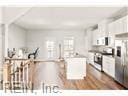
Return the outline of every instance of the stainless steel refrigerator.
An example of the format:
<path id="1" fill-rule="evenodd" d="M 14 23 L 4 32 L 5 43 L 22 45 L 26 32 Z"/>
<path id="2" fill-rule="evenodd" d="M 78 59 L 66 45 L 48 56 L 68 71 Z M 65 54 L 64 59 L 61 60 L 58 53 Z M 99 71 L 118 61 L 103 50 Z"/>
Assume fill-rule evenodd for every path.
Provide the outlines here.
<path id="1" fill-rule="evenodd" d="M 116 37 L 115 44 L 115 80 L 117 81 L 125 87 L 128 88 L 128 37 L 124 37 L 120 36 L 117 38 Z"/>

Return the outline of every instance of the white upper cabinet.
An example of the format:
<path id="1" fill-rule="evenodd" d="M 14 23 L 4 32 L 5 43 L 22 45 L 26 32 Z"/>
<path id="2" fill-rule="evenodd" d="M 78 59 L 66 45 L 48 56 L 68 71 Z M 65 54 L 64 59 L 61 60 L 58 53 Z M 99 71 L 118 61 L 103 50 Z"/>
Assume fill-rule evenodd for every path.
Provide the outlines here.
<path id="1" fill-rule="evenodd" d="M 111 20 L 104 20 L 99 23 L 98 24 L 98 29 L 94 30 L 93 33 L 92 39 L 93 41 L 93 45 L 97 45 L 97 40 L 101 38 L 102 37 L 110 37 L 109 40 L 109 45 L 108 46 L 114 47 L 115 39 L 115 35 L 126 33 L 128 32 L 128 16 L 124 16 L 124 17 L 118 19 L 110 23 L 108 22 Z"/>
<path id="2" fill-rule="evenodd" d="M 93 42 L 93 31 L 92 30 L 94 29 L 90 28 L 86 31 L 87 33 L 87 46 L 85 47 L 89 47 L 86 49 L 91 50 L 92 48 L 93 43 L 92 45 Z"/>
<path id="3" fill-rule="evenodd" d="M 109 46 L 114 47 L 115 39 L 115 29 L 114 22 L 113 22 L 109 24 L 108 27 L 108 32 L 109 42 Z"/>
<path id="4" fill-rule="evenodd" d="M 112 22 L 108 24 L 108 36 L 110 37 L 109 46 L 114 47 L 115 37 L 115 35 L 126 33 L 128 32 L 128 16 L 124 16 L 126 17 L 123 17 L 119 19 L 117 19 L 117 20 Z"/>
<path id="5" fill-rule="evenodd" d="M 113 26 L 114 30 L 113 31 L 115 35 L 126 33 L 128 32 L 128 16 L 124 16 L 126 17 L 123 17 L 113 22 Z"/>
<path id="6" fill-rule="evenodd" d="M 102 37 L 107 37 L 108 33 L 108 20 L 104 20 L 99 23 L 98 24 L 99 37 L 99 38 Z"/>
<path id="7" fill-rule="evenodd" d="M 128 16 L 126 16 L 122 18 L 123 20 L 123 24 L 124 24 L 123 28 L 123 32 L 126 33 L 128 32 Z"/>
<path id="8" fill-rule="evenodd" d="M 116 25 L 114 25 L 115 27 L 115 34 L 119 34 L 123 33 L 124 29 L 123 28 L 124 25 L 123 20 L 125 19 L 121 18 L 117 20 L 116 20 L 114 24 Z"/>
<path id="9" fill-rule="evenodd" d="M 115 29 L 114 22 L 113 22 L 109 24 L 108 27 L 108 36 L 114 36 L 115 34 Z"/>
<path id="10" fill-rule="evenodd" d="M 92 31 L 92 33 L 93 35 L 92 34 L 93 45 L 97 45 L 97 40 L 99 37 L 98 29 L 96 29 Z"/>
<path id="11" fill-rule="evenodd" d="M 114 47 L 115 43 L 115 24 L 114 23 L 116 22 L 113 22 L 109 24 L 108 27 L 108 32 L 109 42 L 109 46 Z"/>

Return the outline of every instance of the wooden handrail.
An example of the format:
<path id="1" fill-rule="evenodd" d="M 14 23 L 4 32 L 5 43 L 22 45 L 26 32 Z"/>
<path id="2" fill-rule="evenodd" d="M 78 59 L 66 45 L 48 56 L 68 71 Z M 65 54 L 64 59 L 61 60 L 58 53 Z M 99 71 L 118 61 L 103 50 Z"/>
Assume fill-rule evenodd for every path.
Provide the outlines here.
<path id="1" fill-rule="evenodd" d="M 8 61 L 26 61 L 39 62 L 58 62 L 60 60 L 58 59 L 55 60 L 54 58 L 53 60 L 51 59 L 52 60 L 46 59 L 26 59 L 20 58 L 22 59 L 18 58 L 5 58 L 5 62 Z"/>
<path id="2" fill-rule="evenodd" d="M 18 58 L 9 58 L 5 57 L 5 61 L 9 60 L 13 61 L 17 60 L 18 61 L 28 60 L 30 59 Z"/>
<path id="3" fill-rule="evenodd" d="M 52 60 L 36 59 L 27 59 L 11 58 L 5 58 L 5 61 L 4 68 L 3 68 L 6 75 L 4 75 L 4 79 L 3 82 L 9 82 L 14 83 L 12 82 L 17 82 L 17 80 L 20 82 L 25 82 L 29 83 L 29 81 L 32 83 L 34 83 L 34 75 L 33 77 L 35 70 L 35 64 L 41 64 L 39 63 L 44 64 L 41 62 L 58 62 L 58 60 Z M 10 85 L 9 88 L 11 88 Z"/>
<path id="4" fill-rule="evenodd" d="M 13 58 L 5 58 L 5 62 L 3 70 L 4 70 L 4 73 L 2 74 L 5 74 L 3 78 L 3 82 L 11 82 L 9 83 L 15 82 L 19 82 L 19 83 L 23 82 L 27 82 L 28 84 L 28 81 L 33 81 L 32 78 L 32 74 L 30 73 L 29 72 L 30 69 L 32 73 L 32 68 L 31 67 L 33 63 L 33 61 L 29 59 L 25 59 Z M 9 85 L 8 88 L 11 88 Z M 30 74 L 31 78 L 29 76 Z"/>

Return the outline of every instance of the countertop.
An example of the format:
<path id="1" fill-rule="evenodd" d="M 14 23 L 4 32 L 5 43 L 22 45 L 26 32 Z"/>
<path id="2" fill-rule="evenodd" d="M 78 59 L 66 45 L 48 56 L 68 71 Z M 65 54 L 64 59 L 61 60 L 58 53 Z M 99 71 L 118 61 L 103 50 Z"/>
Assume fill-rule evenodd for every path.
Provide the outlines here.
<path id="1" fill-rule="evenodd" d="M 108 57 L 115 58 L 115 56 L 106 54 L 104 52 L 95 50 L 89 50 L 89 52 L 95 53 L 99 53 L 103 55 Z"/>
<path id="2" fill-rule="evenodd" d="M 111 58 L 115 58 L 115 56 L 111 55 L 103 55 Z"/>
<path id="3" fill-rule="evenodd" d="M 76 55 L 72 58 L 86 58 L 86 56 L 82 55 Z"/>
<path id="4" fill-rule="evenodd" d="M 97 53 L 101 53 L 102 54 L 104 52 L 95 50 L 89 50 L 89 52 Z"/>

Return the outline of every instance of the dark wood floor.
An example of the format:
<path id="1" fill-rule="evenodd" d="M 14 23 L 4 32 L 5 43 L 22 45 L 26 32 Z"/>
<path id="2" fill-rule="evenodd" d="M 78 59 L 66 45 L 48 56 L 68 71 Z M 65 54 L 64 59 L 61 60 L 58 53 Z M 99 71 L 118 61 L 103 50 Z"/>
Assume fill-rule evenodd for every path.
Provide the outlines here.
<path id="1" fill-rule="evenodd" d="M 64 65 L 64 63 L 62 62 L 57 63 L 53 62 L 54 63 L 50 62 L 48 63 L 40 64 L 36 64 L 36 68 L 35 66 L 36 71 L 34 72 L 35 77 L 34 82 L 34 89 L 40 89 L 40 86 L 41 82 L 46 84 L 47 85 L 55 85 L 59 86 L 60 89 L 77 90 L 121 90 L 119 89 L 123 90 L 124 88 L 120 85 L 117 83 L 111 78 L 105 74 L 97 70 L 93 67 L 91 65 L 87 65 L 87 77 L 86 75 L 85 79 L 81 80 L 67 80 L 66 77 Z"/>

